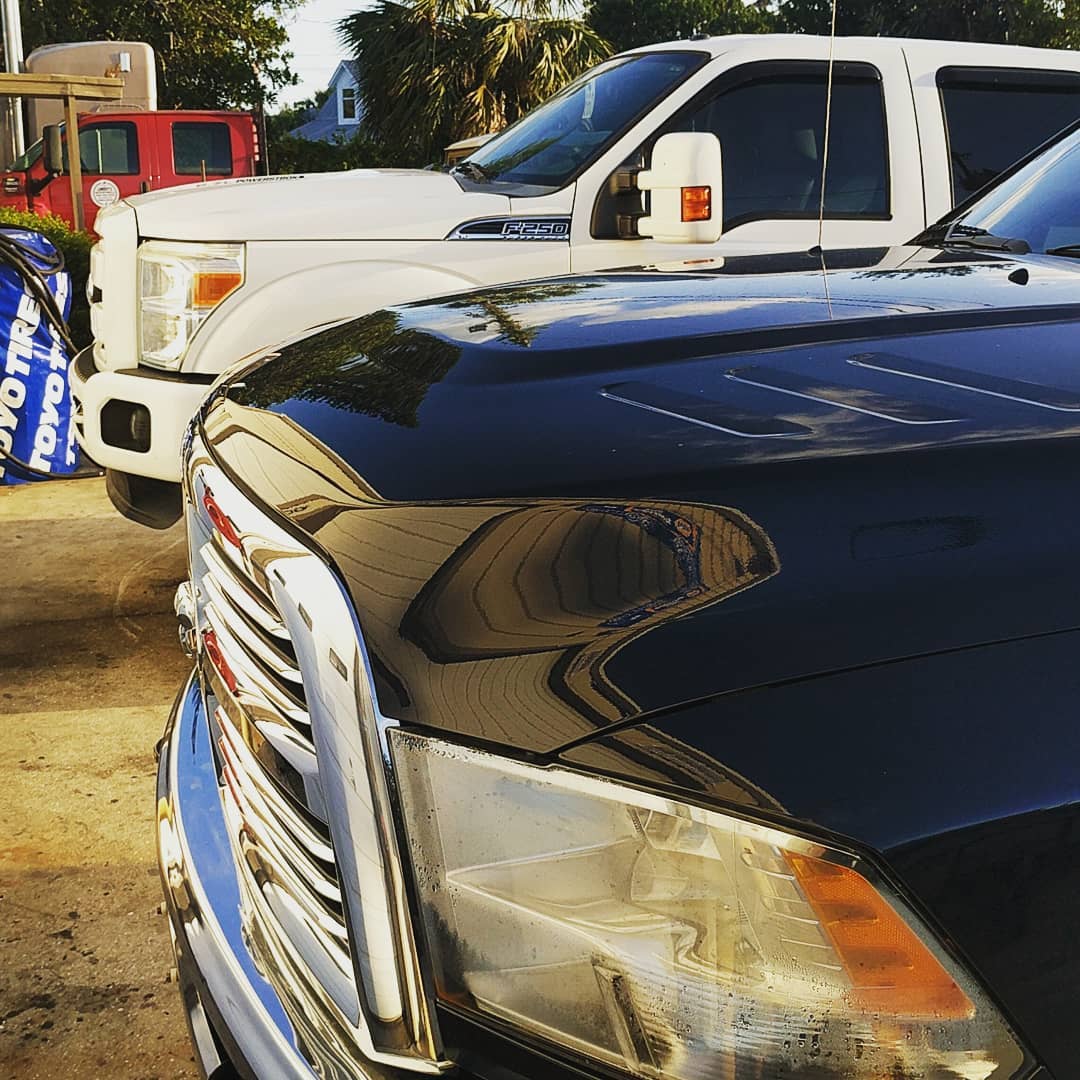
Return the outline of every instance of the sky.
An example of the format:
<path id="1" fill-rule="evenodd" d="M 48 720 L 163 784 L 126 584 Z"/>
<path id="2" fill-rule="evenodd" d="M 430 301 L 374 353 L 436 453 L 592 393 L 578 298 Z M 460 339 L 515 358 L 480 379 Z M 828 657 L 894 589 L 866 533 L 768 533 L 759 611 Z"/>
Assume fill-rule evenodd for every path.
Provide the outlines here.
<path id="1" fill-rule="evenodd" d="M 364 6 L 363 0 L 310 0 L 285 19 L 289 23 L 290 48 L 294 55 L 291 67 L 301 81 L 295 86 L 280 91 L 277 106 L 282 107 L 313 96 L 317 90 L 325 88 L 338 62 L 347 56 L 337 41 L 335 24 L 341 18 Z"/>

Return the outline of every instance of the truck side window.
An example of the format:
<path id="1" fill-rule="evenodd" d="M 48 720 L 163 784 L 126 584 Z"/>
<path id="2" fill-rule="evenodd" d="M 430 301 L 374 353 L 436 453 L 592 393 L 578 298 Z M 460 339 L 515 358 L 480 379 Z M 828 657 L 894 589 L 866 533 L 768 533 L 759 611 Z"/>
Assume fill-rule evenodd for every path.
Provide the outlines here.
<path id="1" fill-rule="evenodd" d="M 177 175 L 201 175 L 205 164 L 205 175 L 231 175 L 233 171 L 230 132 L 227 124 L 219 122 L 175 122 L 172 128 L 174 170 Z"/>
<path id="2" fill-rule="evenodd" d="M 719 137 L 723 152 L 725 231 L 745 222 L 761 219 L 817 218 L 820 207 L 826 101 L 827 65 L 817 62 L 792 61 L 749 64 L 726 74 L 666 131 L 711 131 Z M 835 64 L 824 214 L 827 218 L 887 220 L 890 213 L 888 147 L 883 91 L 879 73 L 868 64 Z"/>
<path id="3" fill-rule="evenodd" d="M 1080 74 L 1017 69 L 989 69 L 950 67 L 939 69 L 937 80 L 944 116 L 951 163 L 953 200 L 956 204 L 994 179 L 1003 170 L 1080 116 Z"/>
<path id="4" fill-rule="evenodd" d="M 81 128 L 79 136 L 81 168 L 85 175 L 135 175 L 139 173 L 139 161 L 137 133 L 135 124 L 130 122 L 113 122 L 92 124 Z M 67 163 L 65 154 L 65 168 Z"/>

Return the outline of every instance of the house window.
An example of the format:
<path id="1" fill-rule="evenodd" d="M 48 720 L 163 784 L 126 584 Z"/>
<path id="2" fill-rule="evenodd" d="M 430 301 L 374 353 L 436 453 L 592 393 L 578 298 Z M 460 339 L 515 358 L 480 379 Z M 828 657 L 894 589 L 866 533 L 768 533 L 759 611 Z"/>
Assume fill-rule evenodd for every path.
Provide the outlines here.
<path id="1" fill-rule="evenodd" d="M 357 89 L 354 87 L 343 87 L 340 92 L 341 110 L 341 118 L 343 122 L 346 121 L 356 122 L 358 118 L 357 111 Z"/>

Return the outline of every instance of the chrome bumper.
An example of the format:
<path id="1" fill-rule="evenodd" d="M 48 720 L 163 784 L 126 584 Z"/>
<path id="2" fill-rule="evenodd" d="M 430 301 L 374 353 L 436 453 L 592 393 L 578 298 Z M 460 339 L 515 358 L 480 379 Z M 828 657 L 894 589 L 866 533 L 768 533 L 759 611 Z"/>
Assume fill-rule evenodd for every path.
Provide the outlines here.
<path id="1" fill-rule="evenodd" d="M 228 840 L 202 695 L 193 673 L 176 701 L 160 746 L 157 783 L 158 854 L 185 1010 L 198 1062 L 205 1075 L 212 1075 L 221 1065 L 230 1065 L 243 1076 L 310 1079 L 316 1076 L 297 1049 L 295 1033 L 271 986 L 258 971 L 243 941 L 240 912 L 240 895 Z M 355 1075 L 362 1079 L 366 1073 L 358 1063 Z"/>

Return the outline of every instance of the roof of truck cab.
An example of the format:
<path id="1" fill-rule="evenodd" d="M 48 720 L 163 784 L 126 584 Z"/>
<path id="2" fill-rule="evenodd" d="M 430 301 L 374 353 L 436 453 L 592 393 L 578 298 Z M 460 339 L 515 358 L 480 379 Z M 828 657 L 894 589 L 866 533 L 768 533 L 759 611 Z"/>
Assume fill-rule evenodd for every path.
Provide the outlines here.
<path id="1" fill-rule="evenodd" d="M 981 60 L 994 66 L 1009 57 L 1013 62 L 1006 66 L 1014 66 L 1017 59 L 1036 60 L 1039 56 L 1070 57 L 1069 67 L 1080 67 L 1080 52 L 1073 50 L 1039 48 L 998 43 L 958 42 L 915 38 L 853 36 L 837 35 L 836 45 L 844 54 L 844 60 L 853 49 L 872 59 L 873 55 L 901 48 L 908 53 L 944 49 Z M 742 34 L 738 35 L 721 35 L 664 42 L 627 50 L 622 55 L 686 49 L 708 52 L 714 57 L 748 46 L 786 46 L 797 49 L 808 55 L 829 55 L 830 39 L 827 35 L 785 34 Z"/>

